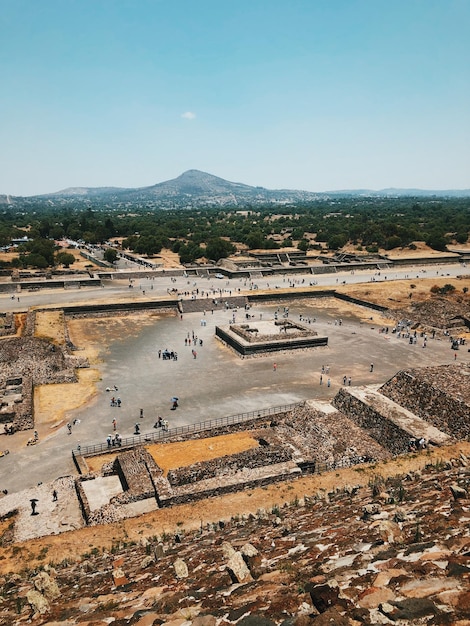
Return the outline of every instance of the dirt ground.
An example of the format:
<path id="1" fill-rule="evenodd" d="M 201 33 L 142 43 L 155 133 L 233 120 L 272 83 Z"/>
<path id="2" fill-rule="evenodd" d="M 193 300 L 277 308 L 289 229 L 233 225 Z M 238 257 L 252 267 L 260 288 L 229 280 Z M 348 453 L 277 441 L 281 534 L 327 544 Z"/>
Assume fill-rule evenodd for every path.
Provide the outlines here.
<path id="1" fill-rule="evenodd" d="M 65 328 L 64 315 L 62 311 L 52 310 L 50 311 L 38 311 L 35 317 L 35 326 L 34 333 L 35 337 L 48 340 L 48 341 L 57 345 L 65 345 Z"/>
<path id="2" fill-rule="evenodd" d="M 258 442 L 247 432 L 232 434 L 197 440 L 172 443 L 153 444 L 146 447 L 158 465 L 163 469 L 165 477 L 169 470 L 181 467 L 183 458 L 185 466 L 198 462 L 208 461 L 220 457 L 239 453 L 258 446 Z M 113 460 L 117 454 L 106 454 L 85 459 L 91 472 L 100 471 L 103 465 Z"/>
<path id="3" fill-rule="evenodd" d="M 413 278 L 406 280 L 398 280 L 356 284 L 352 286 L 339 286 L 335 288 L 338 293 L 343 293 L 351 295 L 359 299 L 363 299 L 386 307 L 390 309 L 399 309 L 409 304 L 411 299 L 412 303 L 421 302 L 430 299 L 431 295 L 430 289 L 434 286 L 441 288 L 447 284 L 453 284 L 461 298 L 465 287 L 470 291 L 470 273 L 457 279 L 453 278 L 437 276 L 433 277 L 420 276 L 420 279 Z"/>

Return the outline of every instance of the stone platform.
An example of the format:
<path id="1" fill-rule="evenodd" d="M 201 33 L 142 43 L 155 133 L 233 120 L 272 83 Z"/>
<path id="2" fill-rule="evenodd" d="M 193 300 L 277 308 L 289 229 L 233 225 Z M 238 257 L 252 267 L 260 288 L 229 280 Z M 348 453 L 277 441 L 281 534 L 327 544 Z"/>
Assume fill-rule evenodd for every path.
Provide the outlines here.
<path id="1" fill-rule="evenodd" d="M 215 333 L 217 337 L 242 357 L 271 352 L 326 346 L 328 342 L 328 337 L 319 337 L 317 333 L 306 325 L 287 319 L 282 320 L 248 321 L 242 324 L 231 324 L 227 326 L 216 326 Z"/>

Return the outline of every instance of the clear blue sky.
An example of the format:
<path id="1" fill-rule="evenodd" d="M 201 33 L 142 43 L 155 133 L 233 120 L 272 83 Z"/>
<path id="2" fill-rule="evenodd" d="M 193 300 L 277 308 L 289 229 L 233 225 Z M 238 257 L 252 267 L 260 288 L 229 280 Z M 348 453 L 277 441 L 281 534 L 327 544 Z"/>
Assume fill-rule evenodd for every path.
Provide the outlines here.
<path id="1" fill-rule="evenodd" d="M 315 191 L 350 188 L 416 187 L 429 189 L 470 188 L 470 0 L 0 0 L 0 193 L 27 195 L 51 192 L 71 186 L 147 186 L 175 177 L 187 169 L 199 169 L 230 180 L 273 188 L 294 188 Z"/>

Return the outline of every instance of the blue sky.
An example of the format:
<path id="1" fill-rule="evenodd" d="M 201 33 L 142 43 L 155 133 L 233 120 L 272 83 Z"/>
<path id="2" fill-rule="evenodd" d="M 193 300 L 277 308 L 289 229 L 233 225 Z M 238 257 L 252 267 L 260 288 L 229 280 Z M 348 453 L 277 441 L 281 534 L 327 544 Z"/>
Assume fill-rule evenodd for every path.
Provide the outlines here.
<path id="1" fill-rule="evenodd" d="M 71 186 L 148 186 L 177 176 L 187 169 L 200 169 L 230 180 L 273 188 L 292 188 L 316 191 L 350 188 L 416 187 L 431 189 L 470 188 L 470 0 L 0 0 L 0 193 L 27 195 L 51 192 Z"/>

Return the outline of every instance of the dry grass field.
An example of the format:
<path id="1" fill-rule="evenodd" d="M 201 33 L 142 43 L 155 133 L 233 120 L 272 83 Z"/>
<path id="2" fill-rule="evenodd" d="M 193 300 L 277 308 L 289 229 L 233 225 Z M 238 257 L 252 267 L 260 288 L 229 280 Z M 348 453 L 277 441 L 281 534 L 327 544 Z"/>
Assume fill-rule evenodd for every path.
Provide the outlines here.
<path id="1" fill-rule="evenodd" d="M 46 340 L 56 345 L 65 345 L 65 323 L 63 311 L 57 310 L 52 310 L 48 311 L 37 311 L 35 318 L 35 326 L 34 333 L 35 337 Z"/>

